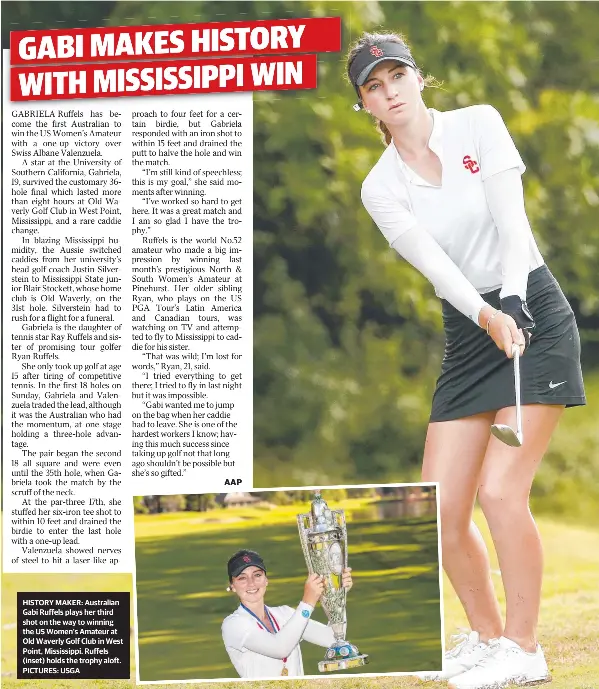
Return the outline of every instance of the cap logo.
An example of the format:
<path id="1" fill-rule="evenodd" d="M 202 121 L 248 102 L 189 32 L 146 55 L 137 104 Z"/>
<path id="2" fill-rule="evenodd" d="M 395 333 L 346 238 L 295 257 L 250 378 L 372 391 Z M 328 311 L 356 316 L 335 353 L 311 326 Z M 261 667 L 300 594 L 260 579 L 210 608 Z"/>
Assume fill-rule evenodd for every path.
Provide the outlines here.
<path id="1" fill-rule="evenodd" d="M 384 53 L 381 49 L 376 46 L 371 46 L 369 53 L 373 55 L 373 56 L 377 57 L 381 57 L 385 54 Z"/>
<path id="2" fill-rule="evenodd" d="M 251 562 L 251 558 L 248 556 L 246 555 L 242 558 L 244 562 L 249 563 Z"/>

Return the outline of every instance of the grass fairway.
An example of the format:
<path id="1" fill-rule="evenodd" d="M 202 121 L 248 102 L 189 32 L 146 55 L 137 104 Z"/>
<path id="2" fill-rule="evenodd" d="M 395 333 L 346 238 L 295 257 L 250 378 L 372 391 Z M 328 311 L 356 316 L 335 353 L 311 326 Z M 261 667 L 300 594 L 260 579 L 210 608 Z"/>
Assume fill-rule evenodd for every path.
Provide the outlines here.
<path id="1" fill-rule="evenodd" d="M 255 548 L 264 558 L 269 571 L 268 605 L 298 605 L 307 573 L 294 516 L 306 506 L 296 506 L 266 510 L 222 510 L 202 515 L 185 513 L 146 516 L 136 519 L 136 550 L 141 680 L 231 677 L 234 671 L 223 645 L 220 629 L 221 621 L 239 605 L 236 595 L 227 593 L 226 561 L 239 548 Z M 354 577 L 354 586 L 348 598 L 348 638 L 370 657 L 369 672 L 407 671 L 413 669 L 437 669 L 441 667 L 439 574 L 436 515 L 421 519 L 357 520 L 351 513 L 352 505 L 361 506 L 359 501 L 346 501 L 342 504 L 349 517 L 350 559 Z M 318 675 L 317 662 L 323 659 L 324 649 L 307 643 L 302 645 L 305 672 Z M 319 608 L 315 617 L 326 623 L 323 611 Z"/>
<path id="2" fill-rule="evenodd" d="M 544 539 L 546 558 L 546 570 L 542 611 L 539 632 L 553 677 L 550 689 L 599 689 L 599 532 L 540 519 L 538 523 Z M 66 575 L 5 575 L 3 582 L 3 609 L 2 688 L 49 689 L 48 681 L 19 681 L 14 679 L 16 667 L 16 591 L 96 591 L 127 590 L 132 584 L 129 576 Z M 445 685 L 425 685 L 410 677 L 374 678 L 349 677 L 345 679 L 321 679 L 316 686 L 322 689 L 412 689 Z M 279 682 L 223 683 L 201 684 L 208 689 L 243 686 L 249 689 L 279 689 L 287 686 L 291 689 L 307 689 L 315 686 L 314 680 L 293 680 L 284 685 Z M 120 681 L 69 681 L 51 681 L 51 689 L 130 689 L 134 682 Z M 451 588 L 445 580 L 445 625 L 448 634 L 465 622 Z M 151 685 L 163 689 L 186 689 L 190 684 Z M 483 518 L 477 513 L 476 518 L 489 542 Z M 160 537 L 168 528 L 175 532 L 174 525 L 164 524 Z M 357 577 L 356 586 L 349 599 L 360 589 Z M 223 538 L 227 537 L 225 525 L 222 529 Z M 350 606 L 350 635 L 352 611 Z"/>

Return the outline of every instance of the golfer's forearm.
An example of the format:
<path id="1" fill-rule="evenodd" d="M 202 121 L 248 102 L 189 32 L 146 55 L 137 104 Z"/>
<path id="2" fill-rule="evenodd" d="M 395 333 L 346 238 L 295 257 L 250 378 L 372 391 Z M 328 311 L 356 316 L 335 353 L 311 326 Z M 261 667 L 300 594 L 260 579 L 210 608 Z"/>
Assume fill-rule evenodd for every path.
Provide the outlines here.
<path id="1" fill-rule="evenodd" d="M 458 310 L 475 322 L 479 324 L 479 313 L 486 303 L 482 297 L 430 234 L 422 228 L 416 226 L 400 236 L 391 246 L 427 278 L 433 285 L 439 294 L 448 301 Z"/>
<path id="2" fill-rule="evenodd" d="M 483 182 L 488 205 L 499 234 L 500 255 L 503 277 L 500 297 L 518 295 L 525 301 L 530 263 L 530 240 L 532 233 L 525 210 L 522 182 L 519 169 L 512 168 L 491 176 Z"/>
<path id="3" fill-rule="evenodd" d="M 265 634 L 262 630 L 258 629 L 250 634 L 244 641 L 243 646 L 249 650 L 272 658 L 281 659 L 287 657 L 300 641 L 309 622 L 310 617 L 305 617 L 302 613 L 306 610 L 311 613 L 314 608 L 302 602 L 298 606 L 292 616 L 287 622 L 276 634 Z"/>
<path id="4" fill-rule="evenodd" d="M 303 635 L 303 639 L 311 643 L 327 648 L 333 644 L 335 637 L 331 627 L 314 620 L 310 620 Z"/>

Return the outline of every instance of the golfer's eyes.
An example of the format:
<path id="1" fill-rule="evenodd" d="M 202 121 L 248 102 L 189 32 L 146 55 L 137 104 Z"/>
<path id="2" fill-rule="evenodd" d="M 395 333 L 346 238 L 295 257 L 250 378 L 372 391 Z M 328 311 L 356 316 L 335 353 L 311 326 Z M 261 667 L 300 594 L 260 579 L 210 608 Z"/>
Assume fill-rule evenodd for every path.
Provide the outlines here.
<path id="1" fill-rule="evenodd" d="M 238 578 L 239 583 L 242 584 L 246 584 L 250 583 L 250 578 L 247 577 L 247 575 L 243 575 Z M 258 580 L 262 579 L 263 575 L 262 573 L 257 574 L 253 575 L 251 579 Z"/>
<path id="2" fill-rule="evenodd" d="M 393 74 L 391 78 L 394 80 L 398 80 L 404 76 L 404 72 L 402 71 L 398 71 Z M 368 91 L 372 92 L 373 91 L 377 89 L 381 84 L 379 83 L 373 83 L 372 85 L 368 87 Z"/>

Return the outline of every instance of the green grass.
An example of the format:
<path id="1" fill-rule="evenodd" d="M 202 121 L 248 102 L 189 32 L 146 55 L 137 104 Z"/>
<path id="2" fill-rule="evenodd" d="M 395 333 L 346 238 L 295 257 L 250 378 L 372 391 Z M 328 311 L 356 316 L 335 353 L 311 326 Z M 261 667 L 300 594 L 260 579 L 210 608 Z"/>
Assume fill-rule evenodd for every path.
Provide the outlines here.
<path id="1" fill-rule="evenodd" d="M 599 562 L 599 532 L 543 519 L 538 520 L 545 547 L 546 571 L 539 633 L 553 677 L 552 689 L 597 689 L 599 685 L 599 591 L 598 582 Z M 19 681 L 14 679 L 16 664 L 16 591 L 102 591 L 131 590 L 131 578 L 125 575 L 100 576 L 22 575 L 5 575 L 3 581 L 3 611 L 2 688 L 49 689 L 48 681 Z M 321 679 L 317 685 L 322 689 L 414 689 L 427 686 L 410 677 L 393 677 L 371 678 L 355 676 L 344 679 Z M 134 683 L 125 681 L 99 681 L 70 680 L 52 682 L 52 689 L 130 689 Z M 465 621 L 451 586 L 444 580 L 445 623 L 447 636 Z M 307 689 L 314 686 L 314 680 L 291 680 L 289 685 L 276 682 L 254 682 L 242 684 L 249 689 L 279 689 L 283 686 L 292 689 Z M 156 537 L 176 533 L 176 519 L 164 519 L 156 530 Z M 237 682 L 202 684 L 207 689 L 240 686 Z M 152 685 L 164 689 L 183 689 L 190 686 L 184 684 Z M 236 525 L 232 523 L 218 527 L 224 538 Z M 150 518 L 140 521 L 140 529 L 152 530 Z M 360 584 L 356 565 L 356 588 L 350 593 L 350 599 L 357 594 Z M 477 512 L 477 520 L 489 542 L 484 522 Z M 350 606 L 350 637 L 352 628 L 352 610 Z M 495 574 L 496 583 L 500 589 L 499 577 Z"/>
<path id="2" fill-rule="evenodd" d="M 599 682 L 599 531 L 570 525 L 544 518 L 537 520 L 543 540 L 545 555 L 545 571 L 539 630 L 539 639 L 544 649 L 553 679 L 550 689 L 598 689 Z M 451 632 L 452 627 L 466 626 L 465 617 L 450 585 L 445 577 L 444 607 L 447 633 Z M 496 589 L 502 593 L 497 561 L 493 555 L 492 567 Z M 476 521 L 484 531 L 488 545 L 491 541 L 480 513 Z M 504 599 L 501 594 L 500 601 L 504 606 Z"/>

